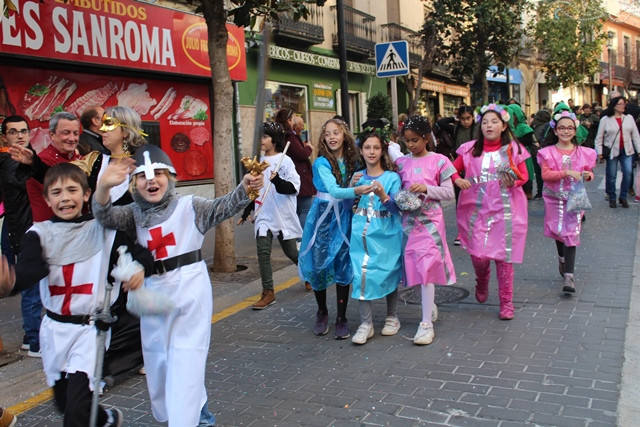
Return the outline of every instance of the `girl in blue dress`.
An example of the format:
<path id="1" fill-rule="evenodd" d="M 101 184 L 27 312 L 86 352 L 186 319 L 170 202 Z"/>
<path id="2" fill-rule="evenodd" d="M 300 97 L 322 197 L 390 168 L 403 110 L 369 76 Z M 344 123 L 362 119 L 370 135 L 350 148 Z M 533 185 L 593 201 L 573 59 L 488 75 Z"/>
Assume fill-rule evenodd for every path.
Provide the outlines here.
<path id="1" fill-rule="evenodd" d="M 390 159 L 388 152 L 388 142 L 382 132 L 367 132 L 360 137 L 360 151 L 367 168 L 360 174 L 358 184 L 370 184 L 374 187 L 372 192 L 361 197 L 352 220 L 350 247 L 351 264 L 354 272 L 352 298 L 359 300 L 361 323 L 351 342 L 364 345 L 374 334 L 372 311 L 372 300 L 386 297 L 387 307 L 387 315 L 381 335 L 395 335 L 401 326 L 397 314 L 398 285 L 402 275 L 402 228 L 399 211 L 391 197 L 401 189 L 401 181 L 399 175 L 395 172 L 396 166 Z"/>
<path id="2" fill-rule="evenodd" d="M 335 339 L 347 339 L 350 335 L 349 327 L 346 317 L 346 312 L 349 295 L 349 286 L 353 278 L 353 273 L 349 256 L 349 239 L 352 213 L 348 206 L 343 205 L 342 199 L 353 199 L 358 195 L 367 194 L 372 191 L 372 185 L 364 185 L 356 187 L 349 187 L 350 180 L 357 168 L 359 157 L 354 137 L 343 120 L 333 117 L 323 125 L 318 145 L 318 156 L 313 165 L 313 183 L 318 191 L 314 199 L 306 220 L 301 243 L 298 261 L 299 275 L 302 280 L 310 283 L 314 292 L 318 308 L 313 332 L 317 335 L 324 335 L 328 333 L 328 309 L 326 299 L 326 289 L 335 283 L 337 298 L 337 315 L 334 335 Z"/>

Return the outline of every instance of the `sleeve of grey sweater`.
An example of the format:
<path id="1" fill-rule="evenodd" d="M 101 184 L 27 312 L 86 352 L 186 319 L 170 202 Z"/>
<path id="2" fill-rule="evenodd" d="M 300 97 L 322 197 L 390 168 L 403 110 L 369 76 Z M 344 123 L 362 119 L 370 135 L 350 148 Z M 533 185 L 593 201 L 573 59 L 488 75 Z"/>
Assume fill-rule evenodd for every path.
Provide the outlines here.
<path id="1" fill-rule="evenodd" d="M 133 203 L 128 205 L 120 206 L 113 206 L 111 203 L 111 199 L 105 206 L 98 204 L 94 198 L 92 201 L 92 213 L 102 226 L 113 229 L 127 232 L 135 237 L 136 229 L 133 212 Z"/>
<path id="2" fill-rule="evenodd" d="M 196 226 L 200 232 L 204 234 L 207 230 L 232 217 L 243 210 L 246 205 L 251 201 L 248 197 L 244 187 L 241 183 L 232 191 L 224 196 L 214 199 L 208 199 L 201 197 L 193 196 L 193 206 L 196 216 Z"/>

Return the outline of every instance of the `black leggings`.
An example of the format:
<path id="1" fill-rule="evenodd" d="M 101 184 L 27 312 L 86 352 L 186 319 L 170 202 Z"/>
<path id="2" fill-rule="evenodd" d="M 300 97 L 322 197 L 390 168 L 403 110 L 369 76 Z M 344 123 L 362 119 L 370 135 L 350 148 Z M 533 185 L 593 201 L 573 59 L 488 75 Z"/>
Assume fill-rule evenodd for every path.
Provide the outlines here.
<path id="1" fill-rule="evenodd" d="M 556 240 L 556 245 L 559 258 L 560 257 L 564 257 L 565 262 L 564 272 L 567 273 L 573 274 L 574 270 L 576 254 L 576 246 L 565 246 L 563 242 Z"/>
<path id="2" fill-rule="evenodd" d="M 64 415 L 63 427 L 87 427 L 90 421 L 90 417 L 92 397 L 92 393 L 89 387 L 89 380 L 87 374 L 83 372 L 78 372 L 71 374 L 67 374 L 62 371 L 60 380 L 56 381 L 53 388 L 56 405 Z M 104 408 L 99 405 L 98 409 L 97 426 L 104 426 L 108 420 L 108 416 Z"/>

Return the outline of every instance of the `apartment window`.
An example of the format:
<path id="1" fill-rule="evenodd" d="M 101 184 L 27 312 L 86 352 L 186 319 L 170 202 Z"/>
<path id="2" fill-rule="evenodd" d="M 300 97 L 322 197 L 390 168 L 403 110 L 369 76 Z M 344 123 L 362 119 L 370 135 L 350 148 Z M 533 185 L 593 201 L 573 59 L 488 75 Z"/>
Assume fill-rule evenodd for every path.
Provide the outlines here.
<path id="1" fill-rule="evenodd" d="M 625 68 L 630 68 L 631 66 L 631 42 L 630 37 L 624 35 L 623 42 L 624 64 Z"/>

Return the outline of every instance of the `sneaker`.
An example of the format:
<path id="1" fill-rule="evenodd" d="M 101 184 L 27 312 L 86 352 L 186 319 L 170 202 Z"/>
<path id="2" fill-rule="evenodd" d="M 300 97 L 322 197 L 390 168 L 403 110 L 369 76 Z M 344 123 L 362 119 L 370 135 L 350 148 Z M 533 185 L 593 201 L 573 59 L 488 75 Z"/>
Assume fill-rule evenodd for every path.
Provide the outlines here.
<path id="1" fill-rule="evenodd" d="M 17 417 L 15 416 L 10 412 L 6 409 L 4 409 L 0 408 L 0 427 L 13 427 L 16 425 L 17 421 Z"/>
<path id="2" fill-rule="evenodd" d="M 434 302 L 431 319 L 432 319 L 432 323 L 435 323 L 438 319 L 438 308 L 436 304 Z"/>
<path id="3" fill-rule="evenodd" d="M 563 289 L 562 290 L 564 294 L 569 296 L 575 293 L 575 285 L 573 281 L 573 274 L 569 274 L 567 273 L 564 277 L 563 285 Z"/>
<path id="4" fill-rule="evenodd" d="M 144 365 L 137 371 L 138 375 L 146 375 L 146 370 Z"/>
<path id="5" fill-rule="evenodd" d="M 41 344 L 38 343 L 30 345 L 30 348 L 27 354 L 29 357 L 36 358 L 40 358 L 42 357 L 41 352 L 40 345 Z"/>
<path id="6" fill-rule="evenodd" d="M 640 204 L 640 196 L 635 196 L 634 201 L 634 203 L 639 204 Z"/>
<path id="7" fill-rule="evenodd" d="M 334 334 L 334 338 L 337 339 L 346 339 L 350 337 L 349 325 L 347 320 L 346 318 L 342 319 L 341 318 L 337 318 L 336 320 Z"/>
<path id="8" fill-rule="evenodd" d="M 318 311 L 316 315 L 316 321 L 313 330 L 314 334 L 321 336 L 327 334 L 329 329 L 328 322 L 328 313 L 323 313 Z"/>
<path id="9" fill-rule="evenodd" d="M 386 317 L 385 322 L 385 324 L 381 332 L 382 336 L 391 336 L 397 334 L 401 326 L 398 317 L 390 316 L 391 317 Z"/>
<path id="10" fill-rule="evenodd" d="M 454 245 L 456 246 L 460 246 L 461 242 L 460 241 L 460 235 L 458 234 L 454 240 Z"/>
<path id="11" fill-rule="evenodd" d="M 121 427 L 124 419 L 122 411 L 116 408 L 111 408 L 113 409 L 107 410 L 109 417 L 109 419 L 106 424 L 105 427 Z"/>
<path id="12" fill-rule="evenodd" d="M 368 339 L 374 335 L 374 329 L 372 324 L 363 323 L 359 326 L 357 331 L 352 338 L 352 343 L 362 345 L 366 343 Z"/>
<path id="13" fill-rule="evenodd" d="M 432 326 L 428 326 L 427 322 L 421 322 L 418 329 L 416 334 L 413 339 L 414 344 L 419 345 L 427 345 L 432 343 L 435 336 L 434 330 Z"/>
<path id="14" fill-rule="evenodd" d="M 312 291 L 312 287 L 310 283 L 305 281 L 304 286 L 305 284 L 305 290 L 308 291 Z"/>
<path id="15" fill-rule="evenodd" d="M 30 350 L 30 345 L 28 339 L 26 335 L 25 336 L 24 334 L 23 339 L 21 346 L 21 350 L 26 350 L 26 351 Z"/>

